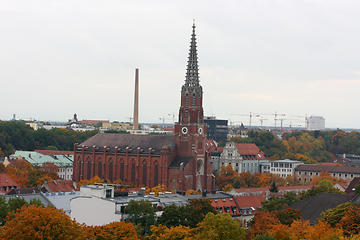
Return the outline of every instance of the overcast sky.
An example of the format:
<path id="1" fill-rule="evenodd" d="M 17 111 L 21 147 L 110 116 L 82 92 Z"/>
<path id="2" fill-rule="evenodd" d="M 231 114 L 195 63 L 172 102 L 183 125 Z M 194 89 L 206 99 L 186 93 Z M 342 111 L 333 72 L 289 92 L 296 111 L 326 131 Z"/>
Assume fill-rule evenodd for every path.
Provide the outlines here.
<path id="1" fill-rule="evenodd" d="M 9 121 L 14 113 L 18 119 L 35 119 L 45 121 L 68 121 L 76 112 L 79 119 L 107 119 L 111 121 L 127 121 L 133 114 L 135 67 L 140 69 L 140 113 L 139 122 L 161 122 L 160 117 L 167 117 L 166 123 L 172 123 L 172 116 L 167 115 L 179 112 L 181 86 L 184 82 L 193 20 L 195 18 L 201 84 L 204 91 L 204 114 L 249 124 L 249 117 L 231 114 L 246 115 L 250 113 L 262 113 L 265 125 L 274 126 L 274 113 L 285 114 L 283 125 L 304 125 L 303 118 L 292 116 L 324 116 L 327 128 L 360 128 L 359 94 L 360 84 L 360 1 L 298 1 L 256 1 L 252 0 L 240 1 L 148 1 L 63 1 L 0 1 L 0 119 Z M 253 117 L 251 125 L 260 125 L 259 118 Z"/>

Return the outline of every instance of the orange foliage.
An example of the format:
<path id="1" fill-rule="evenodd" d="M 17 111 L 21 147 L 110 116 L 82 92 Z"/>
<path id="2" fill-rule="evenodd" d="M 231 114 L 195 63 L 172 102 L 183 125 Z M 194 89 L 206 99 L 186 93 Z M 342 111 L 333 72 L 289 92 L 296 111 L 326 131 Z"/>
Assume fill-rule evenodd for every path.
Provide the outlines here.
<path id="1" fill-rule="evenodd" d="M 187 190 L 185 194 L 186 195 L 200 194 L 200 193 L 196 191 L 191 189 L 192 190 Z"/>
<path id="2" fill-rule="evenodd" d="M 189 227 L 181 226 L 174 227 L 168 228 L 166 226 L 159 224 L 159 226 L 156 226 L 152 225 L 151 228 L 151 235 L 146 237 L 147 240 L 164 240 L 183 239 L 192 239 L 193 235 L 191 230 Z"/>
<path id="3" fill-rule="evenodd" d="M 12 179 L 20 185 L 21 187 L 26 188 L 26 184 L 28 180 L 28 176 L 30 171 L 31 171 L 32 166 L 29 162 L 22 160 L 14 160 L 16 161 L 12 161 L 9 166 L 6 167 L 6 174 Z"/>
<path id="4" fill-rule="evenodd" d="M 259 177 L 259 182 L 258 180 L 259 187 L 269 187 L 270 179 L 271 178 L 270 173 L 262 173 Z"/>
<path id="5" fill-rule="evenodd" d="M 104 183 L 104 179 L 99 178 L 101 177 L 95 176 L 90 179 L 86 179 L 82 180 L 77 183 L 78 186 L 83 186 L 84 184 L 89 185 L 93 185 L 95 183 Z"/>
<path id="6" fill-rule="evenodd" d="M 337 225 L 337 227 L 340 227 L 346 235 L 359 234 L 360 232 L 360 209 L 358 206 L 354 205 L 353 204 L 348 210 Z"/>
<path id="7" fill-rule="evenodd" d="M 36 182 L 36 186 L 40 186 L 44 184 L 43 183 L 47 180 L 50 181 L 54 180 L 52 178 L 46 175 L 47 176 L 44 176 L 37 180 L 39 181 Z"/>
<path id="8" fill-rule="evenodd" d="M 29 206 L 24 206 L 8 216 L 5 223 L 0 232 L 0 239 L 87 239 L 85 238 L 94 239 L 84 226 L 78 223 L 65 214 L 62 210 L 58 210 L 52 207 L 36 207 L 34 204 Z"/>
<path id="9" fill-rule="evenodd" d="M 249 231 L 249 235 L 251 239 L 257 236 L 258 235 L 263 235 L 273 229 L 276 225 L 280 225 L 280 221 L 279 220 L 275 215 L 275 213 L 271 212 L 264 212 L 260 211 L 262 212 L 257 212 L 251 221 L 250 224 L 251 227 Z"/>
<path id="10" fill-rule="evenodd" d="M 232 190 L 233 188 L 234 187 L 230 184 L 226 184 L 223 189 L 224 192 L 228 192 Z"/>
<path id="11" fill-rule="evenodd" d="M 140 239 L 138 237 L 134 226 L 133 223 L 125 223 L 125 221 L 120 221 L 122 222 L 113 222 L 106 225 L 100 226 L 94 226 L 93 229 L 94 234 L 96 238 L 94 239 L 103 239 L 118 240 L 123 239 L 136 240 Z"/>

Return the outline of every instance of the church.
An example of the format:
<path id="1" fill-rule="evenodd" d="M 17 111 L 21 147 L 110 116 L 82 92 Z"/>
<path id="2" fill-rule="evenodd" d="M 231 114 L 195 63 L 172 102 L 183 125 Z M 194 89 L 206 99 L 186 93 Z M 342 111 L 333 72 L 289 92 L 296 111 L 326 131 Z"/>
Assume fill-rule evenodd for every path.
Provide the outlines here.
<path id="1" fill-rule="evenodd" d="M 74 151 L 73 180 L 78 181 L 85 179 L 89 179 L 95 175 L 113 181 L 120 179 L 126 182 L 132 182 L 138 186 L 153 187 L 163 183 L 167 188 L 182 192 L 192 189 L 201 192 L 205 190 L 209 192 L 213 191 L 215 187 L 215 180 L 209 154 L 206 148 L 207 132 L 207 127 L 204 122 L 203 103 L 203 91 L 199 81 L 198 62 L 195 29 L 195 24 L 193 24 L 185 81 L 181 89 L 181 99 L 178 122 L 175 123 L 174 136 L 162 135 L 143 135 L 108 133 L 100 133 L 80 144 L 75 144 Z"/>

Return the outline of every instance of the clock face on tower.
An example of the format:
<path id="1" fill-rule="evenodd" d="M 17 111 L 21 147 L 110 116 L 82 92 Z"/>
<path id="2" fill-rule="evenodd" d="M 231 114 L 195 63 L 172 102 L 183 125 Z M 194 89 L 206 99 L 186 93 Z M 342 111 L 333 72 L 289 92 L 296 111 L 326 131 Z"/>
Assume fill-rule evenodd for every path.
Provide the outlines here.
<path id="1" fill-rule="evenodd" d="M 188 131 L 187 127 L 183 127 L 182 129 L 182 133 L 185 134 L 189 133 L 188 132 Z"/>
<path id="2" fill-rule="evenodd" d="M 198 133 L 201 134 L 203 133 L 203 129 L 201 127 L 198 129 Z"/>

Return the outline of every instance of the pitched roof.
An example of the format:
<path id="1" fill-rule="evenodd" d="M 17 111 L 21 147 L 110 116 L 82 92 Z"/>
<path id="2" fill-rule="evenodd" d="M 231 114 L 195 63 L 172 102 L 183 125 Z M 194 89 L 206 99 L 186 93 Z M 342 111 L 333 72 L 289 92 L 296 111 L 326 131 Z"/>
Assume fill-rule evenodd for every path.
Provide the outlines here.
<path id="1" fill-rule="evenodd" d="M 353 190 L 359 183 L 360 185 L 360 177 L 355 177 L 350 183 L 348 187 L 346 188 L 345 192 L 346 194 L 350 194 L 355 193 L 355 190 Z"/>
<path id="2" fill-rule="evenodd" d="M 51 193 L 54 192 L 60 192 L 58 191 L 65 192 L 71 192 L 72 190 L 76 191 L 80 191 L 80 188 L 71 180 L 55 180 L 51 181 L 45 181 L 42 187 L 45 187 L 47 191 Z M 75 187 L 76 185 L 76 189 Z"/>
<path id="3" fill-rule="evenodd" d="M 74 152 L 72 151 L 68 151 L 52 150 L 36 150 L 34 151 L 42 154 L 45 155 L 74 155 Z"/>
<path id="4" fill-rule="evenodd" d="M 163 147 L 168 146 L 172 149 L 177 145 L 174 142 L 174 137 L 166 135 L 145 135 L 129 134 L 107 133 L 99 133 L 94 136 L 79 145 L 80 147 L 83 146 L 88 147 L 92 152 L 92 147 L 95 145 L 99 147 L 103 147 L 105 146 L 113 150 L 116 147 L 120 148 L 123 151 L 128 147 L 134 151 L 139 147 L 146 153 L 151 147 L 155 154 L 160 154 Z"/>
<path id="5" fill-rule="evenodd" d="M 252 207 L 255 209 L 256 209 L 263 206 L 262 205 L 261 203 L 267 199 L 262 195 L 253 195 L 249 196 L 238 196 L 234 197 L 240 209 L 241 208 L 247 208 Z"/>
<path id="6" fill-rule="evenodd" d="M 8 191 L 7 195 L 16 195 L 27 194 L 31 194 L 43 192 L 44 193 L 48 191 L 43 187 L 33 187 L 31 188 L 24 188 L 12 189 L 9 193 Z"/>
<path id="7" fill-rule="evenodd" d="M 211 199 L 211 205 L 216 208 L 216 209 L 222 213 L 228 212 L 231 216 L 236 216 L 241 214 L 238 207 L 237 207 L 236 203 L 232 197 L 230 198 L 225 198 Z"/>
<path id="8" fill-rule="evenodd" d="M 208 150 L 210 153 L 216 149 L 217 145 L 217 143 L 213 140 L 206 140 L 206 149 L 210 149 Z"/>
<path id="9" fill-rule="evenodd" d="M 333 166 L 316 165 L 308 164 L 301 164 L 294 170 L 297 171 L 306 171 L 323 172 L 328 171 L 326 172 L 335 173 L 353 173 L 360 174 L 360 168 L 358 167 L 351 167 Z"/>
<path id="10" fill-rule="evenodd" d="M 171 163 L 169 167 L 170 168 L 180 168 L 180 164 L 183 163 L 184 168 L 190 161 L 193 157 L 191 156 L 176 156 L 174 160 Z"/>
<path id="11" fill-rule="evenodd" d="M 311 225 L 315 224 L 317 219 L 320 218 L 322 212 L 332 208 L 334 208 L 339 205 L 345 203 L 349 201 L 349 196 L 344 194 L 321 193 L 321 194 L 316 195 L 306 199 L 302 201 L 291 205 L 285 208 L 286 209 L 290 208 L 293 209 L 299 210 L 302 214 L 302 218 L 305 220 L 309 220 Z"/>
<path id="12" fill-rule="evenodd" d="M 249 143 L 235 143 L 236 148 L 237 146 L 238 152 L 238 153 L 244 157 L 249 159 L 253 159 L 253 155 L 254 157 L 255 155 L 256 159 L 269 159 L 267 158 L 266 158 L 264 153 L 255 145 L 257 144 Z"/>
<path id="13" fill-rule="evenodd" d="M 1 192 L 5 192 L 5 191 L 4 187 L 18 187 L 19 185 L 5 173 L 0 173 L 0 188 L 1 186 L 3 190 L 0 191 Z"/>
<path id="14" fill-rule="evenodd" d="M 30 163 L 34 165 L 38 165 L 40 166 L 44 164 L 45 163 L 52 163 L 58 166 L 64 166 L 73 165 L 73 160 L 74 156 L 73 154 L 68 156 L 66 155 L 45 155 L 35 151 L 20 151 L 16 150 L 10 157 L 12 159 L 19 159 L 20 157 L 24 159 Z"/>

